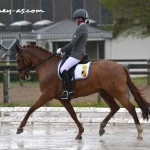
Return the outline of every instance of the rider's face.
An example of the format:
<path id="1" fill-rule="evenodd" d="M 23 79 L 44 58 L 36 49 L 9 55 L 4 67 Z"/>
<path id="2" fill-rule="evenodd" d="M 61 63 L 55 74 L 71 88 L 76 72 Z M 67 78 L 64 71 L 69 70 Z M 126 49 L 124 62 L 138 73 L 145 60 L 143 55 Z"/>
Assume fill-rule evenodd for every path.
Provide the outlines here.
<path id="1" fill-rule="evenodd" d="M 75 21 L 74 22 L 78 25 L 78 18 L 77 18 L 73 20 Z"/>
<path id="2" fill-rule="evenodd" d="M 78 26 L 82 23 L 83 23 L 83 22 L 82 18 L 75 18 L 74 21 Z"/>

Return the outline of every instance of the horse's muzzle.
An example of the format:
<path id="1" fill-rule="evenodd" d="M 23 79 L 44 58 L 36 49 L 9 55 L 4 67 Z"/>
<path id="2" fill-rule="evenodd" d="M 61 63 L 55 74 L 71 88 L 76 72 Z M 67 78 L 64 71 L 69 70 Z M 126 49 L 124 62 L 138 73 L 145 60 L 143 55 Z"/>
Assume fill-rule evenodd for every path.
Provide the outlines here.
<path id="1" fill-rule="evenodd" d="M 29 72 L 19 72 L 19 78 L 23 80 L 27 81 L 31 79 L 31 76 Z"/>
<path id="2" fill-rule="evenodd" d="M 29 81 L 31 79 L 31 75 L 25 75 L 24 77 L 26 81 Z"/>

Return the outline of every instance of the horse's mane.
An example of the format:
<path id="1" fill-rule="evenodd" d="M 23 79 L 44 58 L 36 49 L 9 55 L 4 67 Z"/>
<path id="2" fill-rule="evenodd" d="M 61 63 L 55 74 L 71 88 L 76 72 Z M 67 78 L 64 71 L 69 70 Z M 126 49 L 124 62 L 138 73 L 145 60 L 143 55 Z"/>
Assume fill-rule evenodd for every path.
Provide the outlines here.
<path id="1" fill-rule="evenodd" d="M 41 47 L 32 45 L 23 45 L 22 48 L 30 48 L 42 51 L 42 52 L 52 55 L 53 53 Z"/>

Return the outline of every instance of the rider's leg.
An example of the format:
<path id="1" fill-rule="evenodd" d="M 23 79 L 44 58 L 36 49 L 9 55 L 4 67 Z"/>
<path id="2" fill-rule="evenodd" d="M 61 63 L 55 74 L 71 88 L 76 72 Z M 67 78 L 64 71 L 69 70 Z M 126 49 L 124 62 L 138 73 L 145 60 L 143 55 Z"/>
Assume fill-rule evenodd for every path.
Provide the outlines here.
<path id="1" fill-rule="evenodd" d="M 81 61 L 77 59 L 72 57 L 69 57 L 64 63 L 61 68 L 60 70 L 61 74 L 65 69 L 67 71 L 74 66 L 80 62 Z"/>
<path id="2" fill-rule="evenodd" d="M 62 74 L 63 82 L 64 80 L 65 89 L 62 94 L 61 97 L 61 99 L 66 99 L 70 100 L 72 97 L 72 93 L 73 93 L 71 80 L 68 73 L 68 70 L 72 67 L 80 62 L 81 61 L 72 57 L 69 57 L 62 66 L 60 70 L 60 71 Z"/>
<path id="3" fill-rule="evenodd" d="M 64 83 L 65 89 L 64 89 L 60 98 L 62 99 L 66 99 L 71 100 L 73 96 L 73 89 L 72 84 L 68 73 L 65 69 L 62 74 L 62 76 Z"/>

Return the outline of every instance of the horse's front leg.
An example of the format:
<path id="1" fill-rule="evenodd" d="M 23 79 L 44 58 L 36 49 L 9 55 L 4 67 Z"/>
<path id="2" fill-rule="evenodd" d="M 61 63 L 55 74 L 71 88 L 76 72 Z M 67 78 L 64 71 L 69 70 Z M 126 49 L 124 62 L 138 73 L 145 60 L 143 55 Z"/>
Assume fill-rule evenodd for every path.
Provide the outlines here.
<path id="1" fill-rule="evenodd" d="M 35 104 L 31 107 L 30 108 L 22 121 L 19 127 L 18 128 L 16 133 L 19 134 L 23 132 L 23 128 L 26 124 L 28 119 L 33 112 L 37 109 L 43 105 L 48 101 L 52 99 L 52 98 L 45 93 L 41 95 L 39 99 L 35 102 Z"/>
<path id="2" fill-rule="evenodd" d="M 84 129 L 82 125 L 79 121 L 73 107 L 71 103 L 69 102 L 71 101 L 64 100 L 60 100 L 60 101 L 62 104 L 66 109 L 69 113 L 73 120 L 74 120 L 78 127 L 79 131 L 75 139 L 79 140 L 82 139 L 82 134 L 84 131 Z"/>

